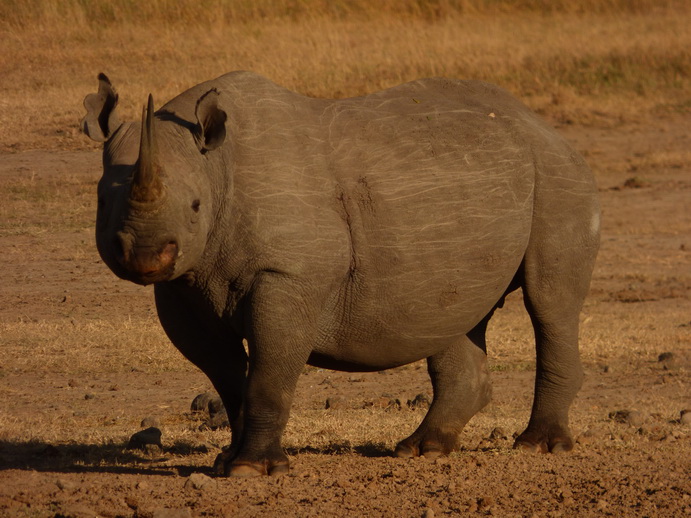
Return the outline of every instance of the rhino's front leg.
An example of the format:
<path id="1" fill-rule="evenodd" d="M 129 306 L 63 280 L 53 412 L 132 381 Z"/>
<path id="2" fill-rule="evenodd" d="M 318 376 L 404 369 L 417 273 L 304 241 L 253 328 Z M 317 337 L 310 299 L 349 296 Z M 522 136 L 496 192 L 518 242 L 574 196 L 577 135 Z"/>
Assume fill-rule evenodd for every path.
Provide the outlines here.
<path id="1" fill-rule="evenodd" d="M 277 475 L 286 473 L 289 468 L 289 462 L 281 444 L 282 435 L 289 417 L 289 413 L 296 384 L 309 356 L 314 338 L 314 321 L 308 303 L 297 295 L 299 290 L 276 274 L 265 274 L 261 280 L 255 283 L 246 316 L 246 325 L 249 348 L 249 368 L 245 394 L 243 436 L 237 455 L 226 463 L 225 474 L 231 476 Z"/>
<path id="2" fill-rule="evenodd" d="M 221 398 L 228 416 L 232 434 L 232 445 L 223 455 L 232 455 L 237 449 L 242 435 L 243 421 L 242 411 L 243 393 L 247 368 L 247 357 L 241 338 L 228 326 L 224 326 L 206 307 L 202 300 L 197 300 L 197 294 L 182 282 L 175 282 L 155 284 L 155 299 L 159 318 L 164 329 L 171 341 L 182 354 L 206 374 Z"/>

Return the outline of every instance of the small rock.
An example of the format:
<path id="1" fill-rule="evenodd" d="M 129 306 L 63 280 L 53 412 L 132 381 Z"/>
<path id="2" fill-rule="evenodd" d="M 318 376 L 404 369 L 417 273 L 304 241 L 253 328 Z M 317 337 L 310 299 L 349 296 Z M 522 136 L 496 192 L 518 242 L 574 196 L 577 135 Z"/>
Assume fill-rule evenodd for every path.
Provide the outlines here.
<path id="1" fill-rule="evenodd" d="M 508 435 L 507 434 L 503 429 L 499 427 L 495 427 L 491 432 L 489 436 L 489 439 L 494 441 L 508 439 Z"/>
<path id="2" fill-rule="evenodd" d="M 217 413 L 211 414 L 207 422 L 208 427 L 212 430 L 216 430 L 221 429 L 230 428 L 229 420 L 225 411 Z"/>
<path id="3" fill-rule="evenodd" d="M 210 414 L 215 414 L 223 412 L 224 414 L 226 411 L 224 405 L 220 397 L 214 397 L 210 399 L 207 405 L 208 410 Z"/>
<path id="4" fill-rule="evenodd" d="M 582 445 L 591 444 L 595 443 L 603 434 L 597 430 L 593 429 L 588 429 L 579 435 L 576 441 L 577 443 Z"/>
<path id="5" fill-rule="evenodd" d="M 55 483 L 58 488 L 63 491 L 71 491 L 75 489 L 76 488 L 75 484 L 68 480 L 62 478 L 58 478 Z"/>
<path id="6" fill-rule="evenodd" d="M 646 423 L 641 426 L 638 430 L 638 434 L 645 436 L 648 440 L 653 441 L 661 441 L 667 435 L 663 427 L 657 424 L 650 424 Z"/>
<path id="7" fill-rule="evenodd" d="M 70 379 L 68 382 L 68 386 L 72 388 L 78 387 L 79 385 L 77 381 L 73 379 Z"/>
<path id="8" fill-rule="evenodd" d="M 602 368 L 602 372 L 605 373 L 609 374 L 613 373 L 613 370 L 611 366 L 609 365 L 604 365 L 600 368 Z"/>
<path id="9" fill-rule="evenodd" d="M 665 370 L 675 369 L 681 365 L 681 359 L 675 353 L 669 352 L 664 352 L 658 356 L 658 361 Z"/>
<path id="10" fill-rule="evenodd" d="M 680 423 L 684 425 L 691 425 L 691 409 L 685 409 L 681 411 L 680 416 Z"/>
<path id="11" fill-rule="evenodd" d="M 84 397 L 85 400 L 90 400 L 95 398 L 95 395 L 91 393 L 86 393 Z"/>
<path id="12" fill-rule="evenodd" d="M 597 509 L 602 510 L 606 509 L 607 508 L 609 504 L 606 500 L 602 499 L 598 499 L 596 502 L 596 505 Z"/>
<path id="13" fill-rule="evenodd" d="M 155 427 L 158 428 L 161 426 L 160 421 L 157 417 L 150 416 L 143 419 L 140 424 L 140 427 L 144 429 L 145 428 Z"/>
<path id="14" fill-rule="evenodd" d="M 388 395 L 384 395 L 373 402 L 373 406 L 376 408 L 381 408 L 387 410 L 400 410 L 402 407 L 400 400 L 392 397 Z"/>
<path id="15" fill-rule="evenodd" d="M 407 406 L 412 409 L 423 408 L 421 409 L 426 409 L 431 406 L 431 402 L 429 398 L 426 394 L 421 393 L 416 395 L 413 399 L 407 402 Z"/>
<path id="16" fill-rule="evenodd" d="M 494 505 L 494 502 L 493 498 L 489 496 L 485 496 L 478 499 L 477 503 L 480 510 L 486 510 L 490 508 L 490 507 Z"/>
<path id="17" fill-rule="evenodd" d="M 154 457 L 152 456 L 157 456 L 161 454 L 163 450 L 161 446 L 154 444 L 145 444 L 141 449 L 145 454 Z"/>
<path id="18" fill-rule="evenodd" d="M 636 189 L 650 187 L 651 183 L 647 180 L 640 177 L 635 176 L 627 179 L 622 186 L 625 188 L 631 188 Z"/>
<path id="19" fill-rule="evenodd" d="M 614 411 L 609 413 L 609 418 L 616 422 L 624 424 L 628 424 L 634 426 L 639 426 L 646 421 L 646 416 L 642 412 L 635 410 L 620 410 Z"/>
<path id="20" fill-rule="evenodd" d="M 196 412 L 207 411 L 209 407 L 209 402 L 216 397 L 217 397 L 215 393 L 211 392 L 206 392 L 196 396 L 191 404 L 191 411 Z"/>
<path id="21" fill-rule="evenodd" d="M 132 435 L 128 444 L 127 449 L 139 449 L 151 453 L 152 448 L 146 446 L 151 445 L 162 449 L 161 438 L 162 434 L 161 430 L 155 427 L 150 427 Z"/>
<path id="22" fill-rule="evenodd" d="M 435 513 L 433 509 L 429 508 L 427 508 L 422 515 L 422 518 L 433 518 L 435 517 Z"/>
<path id="23" fill-rule="evenodd" d="M 145 490 L 150 488 L 150 485 L 145 481 L 140 481 L 136 483 L 135 486 L 138 489 Z"/>
<path id="24" fill-rule="evenodd" d="M 187 480 L 184 485 L 184 488 L 187 489 L 204 490 L 217 485 L 216 481 L 208 476 L 201 473 L 193 473 Z"/>
<path id="25" fill-rule="evenodd" d="M 326 399 L 325 405 L 325 409 L 329 409 L 334 410 L 343 409 L 347 408 L 347 404 L 348 402 L 346 398 L 342 396 L 333 396 Z"/>
<path id="26" fill-rule="evenodd" d="M 208 403 L 209 418 L 207 422 L 208 427 L 213 430 L 230 427 L 230 425 L 226 410 L 220 397 L 213 397 Z"/>
<path id="27" fill-rule="evenodd" d="M 481 451 L 490 450 L 496 446 L 490 441 L 486 439 L 482 439 L 478 444 L 476 449 L 481 450 Z"/>
<path id="28" fill-rule="evenodd" d="M 124 499 L 125 503 L 129 508 L 133 510 L 137 510 L 139 506 L 139 502 L 137 498 L 131 495 L 126 495 Z"/>

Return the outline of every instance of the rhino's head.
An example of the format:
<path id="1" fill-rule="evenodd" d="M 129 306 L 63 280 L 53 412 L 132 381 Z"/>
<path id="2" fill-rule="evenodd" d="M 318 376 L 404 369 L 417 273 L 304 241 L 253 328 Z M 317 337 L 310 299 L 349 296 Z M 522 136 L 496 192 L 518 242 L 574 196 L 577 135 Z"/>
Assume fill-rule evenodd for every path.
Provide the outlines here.
<path id="1" fill-rule="evenodd" d="M 116 111 L 119 96 L 106 76 L 100 73 L 98 93 L 87 96 L 84 103 L 88 113 L 82 121 L 82 130 L 92 139 L 104 143 L 103 165 L 104 173 L 98 185 L 98 205 L 96 235 L 97 246 L 102 259 L 117 276 L 141 284 L 147 284 L 171 280 L 193 269 L 204 250 L 213 217 L 213 188 L 206 164 L 208 152 L 221 145 L 225 137 L 226 114 L 218 106 L 218 94 L 214 89 L 201 96 L 196 105 L 196 122 L 184 121 L 167 112 L 155 114 L 151 95 L 143 112 L 141 124 L 121 122 Z"/>

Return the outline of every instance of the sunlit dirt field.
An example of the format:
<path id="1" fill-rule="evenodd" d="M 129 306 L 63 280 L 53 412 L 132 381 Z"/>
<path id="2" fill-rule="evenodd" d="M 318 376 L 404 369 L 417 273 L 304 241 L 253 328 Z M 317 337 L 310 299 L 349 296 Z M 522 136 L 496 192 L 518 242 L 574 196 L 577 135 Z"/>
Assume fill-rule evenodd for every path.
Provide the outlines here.
<path id="1" fill-rule="evenodd" d="M 247 20 L 236 26 L 190 24 L 187 47 L 181 45 L 180 27 L 169 21 L 148 33 L 131 21 L 66 31 L 55 41 L 59 18 L 29 27 L 1 17 L 0 44 L 11 51 L 0 58 L 0 357 L 0 517 L 325 516 L 625 516 L 678 517 L 691 513 L 691 413 L 690 369 L 691 361 L 691 156 L 688 11 L 670 7 L 659 11 L 587 14 L 560 12 L 545 16 L 523 11 L 459 14 L 449 17 L 390 17 L 380 23 L 343 18 Z M 210 429 L 207 415 L 189 410 L 193 397 L 210 389 L 210 383 L 170 346 L 156 320 L 152 290 L 119 281 L 100 260 L 94 246 L 95 187 L 100 174 L 100 152 L 77 130 L 83 96 L 95 90 L 97 72 L 108 72 L 120 91 L 125 115 L 134 119 L 150 90 L 159 104 L 188 86 L 228 70 L 252 68 L 293 89 L 318 96 L 356 95 L 424 75 L 483 78 L 504 85 L 541 113 L 587 158 L 597 177 L 603 210 L 602 248 L 581 320 L 581 350 L 587 378 L 570 414 L 577 447 L 565 455 L 527 455 L 511 450 L 513 435 L 524 429 L 529 415 L 535 364 L 531 330 L 520 292 L 512 294 L 490 324 L 488 349 L 494 388 L 493 402 L 467 425 L 459 452 L 435 461 L 394 459 L 392 448 L 420 423 L 426 408 L 407 404 L 420 394 L 432 395 L 423 362 L 377 374 L 341 373 L 306 367 L 299 385 L 284 442 L 292 463 L 289 476 L 244 480 L 217 478 L 210 471 L 214 458 L 229 441 L 228 429 Z M 161 447 L 142 451 L 126 447 L 147 417 L 162 431 Z M 609 69 L 611 85 L 600 75 Z"/>

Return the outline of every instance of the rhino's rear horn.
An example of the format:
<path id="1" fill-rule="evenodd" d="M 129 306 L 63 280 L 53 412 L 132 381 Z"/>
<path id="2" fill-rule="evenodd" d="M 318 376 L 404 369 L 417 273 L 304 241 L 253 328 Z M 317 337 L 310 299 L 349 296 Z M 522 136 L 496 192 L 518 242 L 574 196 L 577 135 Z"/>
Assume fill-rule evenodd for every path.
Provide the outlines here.
<path id="1" fill-rule="evenodd" d="M 143 203 L 156 201 L 162 196 L 163 190 L 157 144 L 154 129 L 154 103 L 151 93 L 148 99 L 148 105 L 143 109 L 139 159 L 135 169 L 130 194 L 131 200 Z"/>

